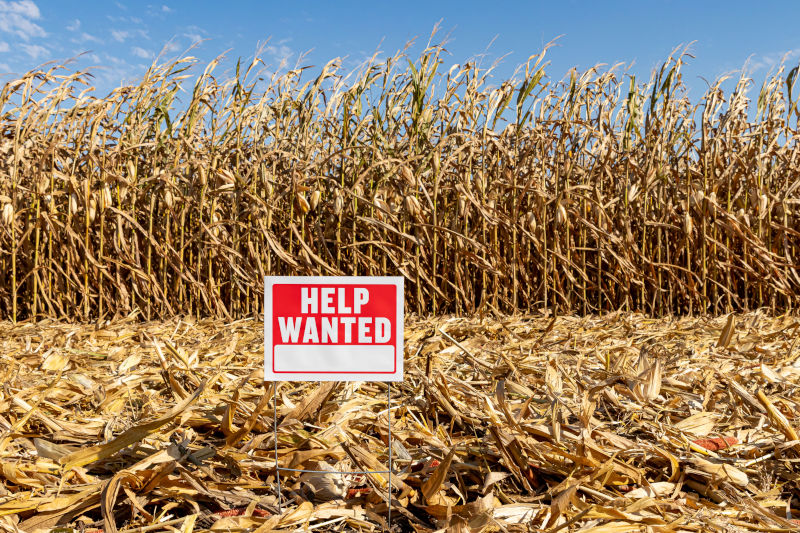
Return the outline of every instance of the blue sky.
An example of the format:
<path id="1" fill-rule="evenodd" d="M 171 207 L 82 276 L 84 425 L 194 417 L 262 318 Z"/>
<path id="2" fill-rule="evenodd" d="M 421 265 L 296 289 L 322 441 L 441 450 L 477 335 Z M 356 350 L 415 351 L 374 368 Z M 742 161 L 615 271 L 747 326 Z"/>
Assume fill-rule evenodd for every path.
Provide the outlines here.
<path id="1" fill-rule="evenodd" d="M 345 2 L 241 1 L 216 2 L 164 0 L 158 2 L 100 1 L 73 2 L 34 0 L 0 0 L 0 72 L 5 80 L 52 59 L 60 61 L 84 53 L 75 65 L 104 67 L 95 71 L 97 92 L 106 92 L 123 81 L 137 78 L 160 52 L 168 58 L 184 52 L 195 42 L 203 41 L 190 53 L 205 62 L 224 52 L 228 58 L 251 57 L 259 45 L 265 46 L 262 56 L 273 69 L 285 60 L 293 67 L 300 54 L 309 52 L 303 64 L 320 66 L 334 57 L 346 57 L 344 65 L 354 65 L 378 50 L 389 56 L 413 38 L 424 45 L 435 23 L 441 22 L 441 36 L 449 35 L 447 66 L 486 53 L 484 64 L 505 55 L 497 74 L 503 78 L 549 41 L 561 35 L 557 47 L 548 52 L 548 76 L 560 79 L 572 65 L 582 69 L 598 63 L 633 63 L 632 72 L 646 77 L 676 46 L 696 41 L 691 50 L 695 57 L 685 69 L 686 80 L 693 94 L 705 88 L 700 76 L 710 79 L 741 68 L 749 58 L 752 77 L 760 81 L 787 53 L 792 67 L 800 61 L 800 2 L 738 1 L 719 2 L 683 1 L 452 2 L 448 1 Z"/>

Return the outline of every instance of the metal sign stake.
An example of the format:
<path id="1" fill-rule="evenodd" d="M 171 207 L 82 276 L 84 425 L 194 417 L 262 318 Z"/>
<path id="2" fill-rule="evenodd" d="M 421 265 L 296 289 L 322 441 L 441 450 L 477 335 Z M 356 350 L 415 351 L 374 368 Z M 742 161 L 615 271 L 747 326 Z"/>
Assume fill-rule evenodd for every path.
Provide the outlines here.
<path id="1" fill-rule="evenodd" d="M 388 436 L 388 470 L 368 471 L 350 471 L 334 472 L 315 470 L 296 469 L 283 467 L 279 466 L 278 447 L 277 399 L 277 382 L 273 382 L 273 421 L 274 443 L 274 456 L 276 472 L 277 490 L 277 498 L 279 514 L 283 514 L 282 499 L 282 489 L 280 476 L 280 472 L 284 471 L 300 473 L 318 473 L 334 475 L 353 475 L 388 474 L 388 498 L 387 531 L 391 531 L 392 499 L 393 450 L 393 442 L 391 418 L 392 401 L 392 391 L 391 382 L 387 382 L 387 414 Z"/>

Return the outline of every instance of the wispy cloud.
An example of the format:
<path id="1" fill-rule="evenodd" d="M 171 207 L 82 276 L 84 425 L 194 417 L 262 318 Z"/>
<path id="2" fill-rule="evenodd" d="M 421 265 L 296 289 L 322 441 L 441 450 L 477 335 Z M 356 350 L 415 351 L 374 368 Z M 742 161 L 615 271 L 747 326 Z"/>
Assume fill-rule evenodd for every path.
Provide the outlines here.
<path id="1" fill-rule="evenodd" d="M 134 56 L 145 59 L 149 59 L 152 58 L 153 54 L 141 47 L 136 46 L 131 48 L 131 52 Z"/>
<path id="2" fill-rule="evenodd" d="M 119 42 L 123 42 L 130 36 L 130 32 L 125 30 L 112 30 L 111 32 L 112 36 L 115 40 Z"/>
<path id="3" fill-rule="evenodd" d="M 48 54 L 48 50 L 44 47 L 40 45 L 35 45 L 23 44 L 20 46 L 24 52 L 34 60 L 38 60 Z"/>
<path id="4" fill-rule="evenodd" d="M 89 42 L 102 43 L 103 41 L 99 38 L 86 32 L 82 32 L 77 38 L 72 39 L 73 42 L 80 43 Z"/>
<path id="5" fill-rule="evenodd" d="M 0 1 L 0 31 L 15 35 L 27 41 L 34 37 L 43 37 L 47 35 L 43 28 L 33 21 L 38 20 L 41 16 L 38 6 L 31 0 L 22 0 L 18 1 Z"/>
<path id="6" fill-rule="evenodd" d="M 170 41 L 165 44 L 163 48 L 163 52 L 167 54 L 178 52 L 181 48 L 179 44 L 174 41 Z"/>
<path id="7" fill-rule="evenodd" d="M 0 53 L 7 52 L 10 50 L 9 44 L 3 41 L 0 41 Z"/>
<path id="8" fill-rule="evenodd" d="M 145 13 L 150 17 L 157 17 L 163 20 L 166 15 L 171 13 L 175 10 L 166 5 L 159 5 L 147 4 L 146 6 Z"/>
<path id="9" fill-rule="evenodd" d="M 107 61 L 116 66 L 126 66 L 128 65 L 127 61 L 123 58 L 118 57 L 110 54 L 103 54 Z"/>
<path id="10" fill-rule="evenodd" d="M 196 25 L 192 25 L 187 27 L 185 33 L 184 31 L 183 36 L 190 40 L 191 43 L 193 44 L 206 38 L 207 34 L 206 30 Z"/>
<path id="11" fill-rule="evenodd" d="M 142 71 L 147 67 L 138 63 L 133 64 L 128 60 L 132 58 L 122 57 L 103 52 L 102 57 L 103 68 L 97 69 L 94 73 L 97 79 L 108 87 L 116 87 L 121 84 L 134 83 L 138 80 Z"/>
<path id="12" fill-rule="evenodd" d="M 115 23 L 132 24 L 142 24 L 142 19 L 138 17 L 133 16 L 115 15 L 106 15 L 106 19 L 110 21 Z"/>
<path id="13" fill-rule="evenodd" d="M 745 70 L 747 74 L 751 75 L 761 70 L 766 69 L 770 70 L 776 67 L 782 63 L 791 63 L 796 59 L 800 58 L 800 48 L 796 48 L 785 52 L 777 52 L 766 54 L 756 57 L 751 57 L 745 65 Z"/>
<path id="14" fill-rule="evenodd" d="M 81 22 L 79 19 L 75 19 L 72 24 L 66 26 L 67 31 L 74 31 L 72 32 L 79 30 L 81 26 Z"/>
<path id="15" fill-rule="evenodd" d="M 266 46 L 263 50 L 264 54 L 273 62 L 277 64 L 278 68 L 282 68 L 286 66 L 291 58 L 294 54 L 294 52 L 287 44 L 291 39 L 283 39 L 275 45 Z"/>

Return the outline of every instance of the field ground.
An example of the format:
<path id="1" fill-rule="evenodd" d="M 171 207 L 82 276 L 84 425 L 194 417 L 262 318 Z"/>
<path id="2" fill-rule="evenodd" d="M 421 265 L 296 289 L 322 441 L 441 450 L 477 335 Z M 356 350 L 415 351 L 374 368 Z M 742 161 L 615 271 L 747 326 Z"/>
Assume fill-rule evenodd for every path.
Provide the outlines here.
<path id="1" fill-rule="evenodd" d="M 408 319 L 406 333 L 406 380 L 396 386 L 391 419 L 394 443 L 393 529 L 400 531 L 788 531 L 800 525 L 800 322 L 793 317 L 770 317 L 756 313 L 736 317 L 661 319 L 615 314 L 600 318 Z M 93 326 L 57 322 L 0 324 L 0 477 L 0 530 L 31 532 L 63 527 L 62 531 L 242 531 L 246 530 L 379 531 L 387 515 L 387 481 L 379 475 L 340 477 L 282 475 L 285 503 L 281 515 L 276 503 L 272 387 L 262 384 L 262 323 L 248 320 L 229 323 L 177 319 L 156 324 L 124 320 Z M 386 385 L 370 383 L 323 384 L 278 384 L 278 452 L 281 465 L 296 468 L 383 469 L 387 464 Z"/>

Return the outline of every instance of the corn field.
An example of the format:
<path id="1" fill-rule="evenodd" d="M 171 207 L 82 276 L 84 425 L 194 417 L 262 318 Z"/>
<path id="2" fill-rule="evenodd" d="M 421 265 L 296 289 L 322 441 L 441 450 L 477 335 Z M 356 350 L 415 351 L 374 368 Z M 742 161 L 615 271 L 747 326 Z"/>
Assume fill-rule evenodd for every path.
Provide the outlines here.
<path id="1" fill-rule="evenodd" d="M 415 59 L 402 52 L 347 73 L 337 59 L 320 68 L 306 67 L 265 74 L 260 61 L 240 65 L 225 80 L 215 77 L 216 60 L 201 71 L 191 56 L 151 67 L 136 84 L 121 86 L 102 98 L 90 96 L 91 73 L 52 63 L 4 84 L 0 96 L 0 316 L 13 320 L 52 317 L 91 319 L 136 314 L 148 320 L 183 314 L 229 318 L 252 316 L 261 311 L 264 275 L 405 275 L 408 311 L 421 314 L 530 312 L 544 308 L 584 314 L 620 309 L 657 315 L 707 313 L 759 308 L 788 309 L 800 304 L 800 164 L 797 68 L 781 67 L 759 83 L 743 75 L 712 82 L 705 93 L 692 100 L 680 73 L 689 55 L 679 49 L 643 81 L 619 67 L 571 70 L 559 80 L 545 74 L 547 46 L 503 81 L 475 62 L 447 67 L 444 47 L 431 44 Z"/>

